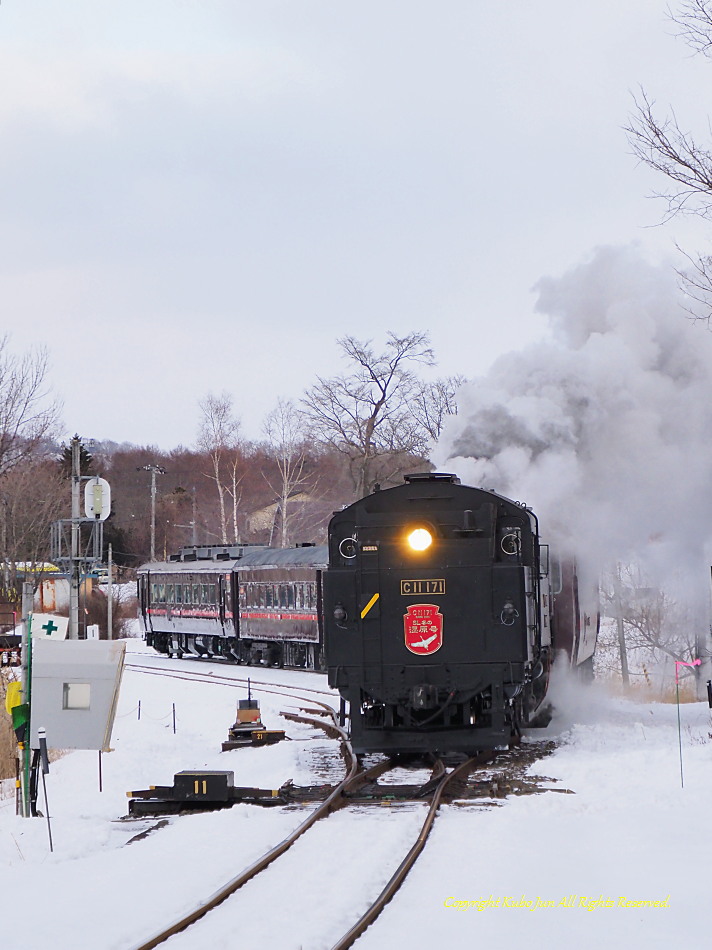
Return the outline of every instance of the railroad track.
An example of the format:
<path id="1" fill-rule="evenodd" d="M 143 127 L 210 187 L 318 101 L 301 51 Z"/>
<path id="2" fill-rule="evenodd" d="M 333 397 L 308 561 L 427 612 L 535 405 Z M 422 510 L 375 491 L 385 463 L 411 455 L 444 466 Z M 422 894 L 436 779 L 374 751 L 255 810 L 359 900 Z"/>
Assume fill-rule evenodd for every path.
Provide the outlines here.
<path id="1" fill-rule="evenodd" d="M 211 670 L 200 670 L 187 666 L 178 669 L 170 668 L 164 668 L 152 665 L 138 663 L 128 660 L 125 665 L 127 669 L 141 673 L 172 677 L 178 679 L 193 680 L 208 683 L 219 683 L 223 685 L 245 686 L 249 682 L 251 686 L 262 688 L 269 692 L 281 692 L 279 685 L 271 681 L 256 680 L 253 676 L 231 676 L 215 672 Z M 288 689 L 302 693 L 326 696 L 332 699 L 336 696 L 333 691 L 318 689 L 311 687 L 290 685 Z M 187 661 L 181 661 L 183 665 Z"/>
<path id="2" fill-rule="evenodd" d="M 195 925 L 251 881 L 258 885 L 260 898 L 256 899 L 247 897 L 231 916 L 232 923 L 224 918 L 224 927 L 227 933 L 237 919 L 244 928 L 246 914 L 265 914 L 265 895 L 280 893 L 280 888 L 271 884 L 267 869 L 279 858 L 293 848 L 306 832 L 327 816 L 340 809 L 352 816 L 357 812 L 361 817 L 368 811 L 374 835 L 382 825 L 372 809 L 351 803 L 348 796 L 357 792 L 360 786 L 374 780 L 396 766 L 386 760 L 363 770 L 354 764 L 346 777 L 294 832 L 189 913 L 137 946 L 132 950 L 152 950 L 172 938 L 169 946 L 181 947 L 180 935 Z M 385 886 L 349 930 L 334 945 L 334 950 L 347 950 L 375 920 L 397 891 L 424 848 L 448 784 L 477 764 L 477 760 L 470 760 L 448 772 L 440 761 L 435 762 L 429 779 L 422 787 L 421 804 L 408 806 L 426 809 L 425 817 L 419 826 L 412 845 Z M 305 884 L 304 876 L 323 878 L 323 871 L 317 868 L 308 869 L 309 859 L 296 857 L 302 872 L 293 886 L 311 893 L 315 887 L 311 881 Z M 347 875 L 349 871 L 343 870 L 339 876 Z"/>
<path id="3" fill-rule="evenodd" d="M 131 950 L 152 950 L 168 941 L 175 949 L 202 946 L 203 928 L 208 927 L 207 945 L 213 942 L 216 934 L 233 932 L 237 922 L 245 929 L 246 915 L 263 914 L 270 905 L 269 894 L 285 894 L 285 884 L 268 871 L 281 856 L 293 855 L 288 887 L 309 893 L 308 870 L 323 878 L 320 859 L 318 867 L 309 869 L 309 847 L 305 845 L 307 831 L 324 826 L 323 820 L 341 809 L 341 819 L 357 814 L 363 823 L 366 813 L 373 822 L 373 835 L 379 837 L 384 825 L 372 806 L 364 807 L 364 801 L 385 800 L 372 792 L 379 785 L 378 779 L 403 766 L 383 759 L 366 769 L 357 762 L 344 731 L 338 724 L 336 711 L 326 703 L 312 698 L 319 711 L 319 718 L 300 717 L 339 737 L 346 766 L 346 775 L 291 834 L 188 913 L 145 941 L 135 946 Z M 333 943 L 332 950 L 348 950 L 377 918 L 399 889 L 424 848 L 441 804 L 454 798 L 476 797 L 466 793 L 474 784 L 480 797 L 495 794 L 499 797 L 518 790 L 513 787 L 510 763 L 501 768 L 487 769 L 502 752 L 491 752 L 478 755 L 449 770 L 441 760 L 434 761 L 427 781 L 408 786 L 408 795 L 403 796 L 403 785 L 392 785 L 399 801 L 407 800 L 404 815 L 412 825 L 414 808 L 419 812 L 426 806 L 426 813 L 415 834 L 410 835 L 411 844 L 400 863 L 376 896 L 347 931 Z M 187 675 L 180 671 L 169 671 L 168 675 L 224 685 L 223 680 L 236 685 L 246 682 L 209 673 Z M 339 879 L 347 896 L 374 889 L 371 882 L 349 886 L 341 878 L 347 873 L 349 860 L 339 860 Z M 530 750 L 516 766 L 522 774 L 531 762 L 541 756 Z M 266 691 L 303 698 L 269 683 Z M 322 860 L 333 845 L 328 843 L 316 849 Z M 309 907 L 309 896 L 298 899 L 298 906 Z M 141 672 L 156 673 L 156 668 L 138 668 Z M 474 772 L 482 777 L 472 782 L 468 777 Z M 332 923 L 326 932 L 339 933 Z M 316 829 L 308 839 L 313 842 L 322 840 L 314 837 Z M 231 908 L 234 900 L 240 900 L 239 907 Z M 345 910 L 356 916 L 352 905 Z M 303 947 L 316 945 L 309 939 Z M 293 870 L 295 861 L 300 870 L 295 874 Z M 237 892 L 245 888 L 243 900 Z M 201 920 L 197 935 L 192 933 Z M 391 848 L 390 865 L 394 862 Z"/>

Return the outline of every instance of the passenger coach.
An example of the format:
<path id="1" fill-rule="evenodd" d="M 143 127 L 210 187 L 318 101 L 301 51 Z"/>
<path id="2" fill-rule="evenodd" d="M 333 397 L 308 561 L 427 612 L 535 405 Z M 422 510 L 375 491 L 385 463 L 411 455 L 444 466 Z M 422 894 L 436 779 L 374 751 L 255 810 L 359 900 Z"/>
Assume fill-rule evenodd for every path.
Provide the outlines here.
<path id="1" fill-rule="evenodd" d="M 326 563 L 326 547 L 305 545 L 291 549 L 274 549 L 258 546 L 185 548 L 168 561 L 145 564 L 138 571 L 139 610 L 147 643 L 161 653 L 178 656 L 187 655 L 224 658 L 229 661 L 253 665 L 290 666 L 318 669 L 323 668 L 323 640 L 321 622 L 321 575 Z"/>

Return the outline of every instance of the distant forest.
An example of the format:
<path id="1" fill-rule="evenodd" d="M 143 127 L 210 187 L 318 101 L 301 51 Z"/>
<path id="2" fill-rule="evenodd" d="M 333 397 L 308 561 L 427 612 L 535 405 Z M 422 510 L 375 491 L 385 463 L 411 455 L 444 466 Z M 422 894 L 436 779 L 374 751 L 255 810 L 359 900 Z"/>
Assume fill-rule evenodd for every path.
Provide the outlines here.
<path id="1" fill-rule="evenodd" d="M 380 353 L 370 344 L 348 336 L 338 341 L 348 368 L 339 376 L 317 379 L 297 403 L 279 398 L 263 424 L 264 439 L 254 443 L 241 438 L 240 419 L 230 393 L 208 394 L 199 401 L 200 423 L 192 448 L 180 447 L 166 453 L 154 447 L 89 441 L 80 445 L 81 476 L 103 476 L 111 485 L 111 514 L 103 525 L 104 561 L 110 546 L 114 565 L 126 574 L 152 556 L 161 560 L 185 546 L 258 543 L 281 547 L 325 540 L 330 514 L 379 485 L 385 488 L 400 482 L 404 473 L 429 469 L 428 455 L 447 417 L 456 413 L 455 393 L 463 378 L 451 377 L 427 381 L 420 376 L 420 367 L 435 365 L 427 334 L 412 332 L 402 337 L 390 332 Z M 51 524 L 71 517 L 72 452 L 69 441 L 58 442 L 55 435 L 62 427 L 59 406 L 46 391 L 47 354 L 42 348 L 20 355 L 13 353 L 7 337 L 0 339 L 0 560 L 3 587 L 10 593 L 24 576 L 39 582 L 45 563 L 52 560 Z"/>

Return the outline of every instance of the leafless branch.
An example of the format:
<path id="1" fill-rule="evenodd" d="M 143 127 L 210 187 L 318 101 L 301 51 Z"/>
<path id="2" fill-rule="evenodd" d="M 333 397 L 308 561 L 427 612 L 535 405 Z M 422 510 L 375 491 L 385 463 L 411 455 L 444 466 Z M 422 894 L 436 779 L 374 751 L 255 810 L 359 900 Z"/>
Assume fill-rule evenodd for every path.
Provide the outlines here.
<path id="1" fill-rule="evenodd" d="M 668 8 L 668 17 L 678 26 L 678 33 L 693 50 L 707 56 L 712 56 L 712 4 L 707 0 L 685 0 L 678 12 Z"/>
<path id="2" fill-rule="evenodd" d="M 349 336 L 337 341 L 350 365 L 350 372 L 330 379 L 317 376 L 317 383 L 307 391 L 302 401 L 304 418 L 314 439 L 344 454 L 348 458 L 356 495 L 363 495 L 383 472 L 393 470 L 393 460 L 426 453 L 432 434 L 432 411 L 438 400 L 419 379 L 413 369 L 414 364 L 433 366 L 434 357 L 427 334 L 414 331 L 402 337 L 389 331 L 384 352 L 376 353 L 370 340 L 363 342 Z M 422 412 L 424 402 L 431 415 Z M 380 463 L 389 459 L 384 468 Z"/>
<path id="3" fill-rule="evenodd" d="M 53 435 L 58 424 L 60 407 L 57 401 L 50 401 L 46 380 L 48 369 L 48 352 L 42 348 L 35 349 L 19 357 L 10 352 L 8 335 L 0 338 L 0 476 L 37 452 L 43 442 Z"/>
<path id="4" fill-rule="evenodd" d="M 694 213 L 706 218 L 712 216 L 712 152 L 698 145 L 690 133 L 682 131 L 673 110 L 668 117 L 659 120 L 654 111 L 654 103 L 642 89 L 638 97 L 634 97 L 635 109 L 629 125 L 625 127 L 629 142 L 637 158 L 649 167 L 663 174 L 674 186 L 668 191 L 654 193 L 651 197 L 662 198 L 667 204 L 666 220 L 680 213 Z"/>
<path id="5" fill-rule="evenodd" d="M 221 464 L 224 454 L 237 446 L 241 422 L 233 415 L 232 396 L 224 391 L 219 397 L 209 394 L 198 403 L 202 414 L 198 436 L 198 447 L 210 455 L 213 471 L 208 477 L 215 482 L 219 498 L 222 541 L 224 545 L 228 542 L 227 517 L 225 503 L 226 490 L 223 483 Z M 233 530 L 238 531 L 236 522 Z"/>

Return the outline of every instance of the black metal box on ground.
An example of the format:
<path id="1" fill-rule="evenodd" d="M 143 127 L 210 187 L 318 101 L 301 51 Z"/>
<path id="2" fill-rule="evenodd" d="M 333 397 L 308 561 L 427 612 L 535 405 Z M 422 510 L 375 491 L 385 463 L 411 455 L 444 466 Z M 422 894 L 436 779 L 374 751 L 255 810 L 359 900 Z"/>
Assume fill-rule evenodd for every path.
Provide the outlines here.
<path id="1" fill-rule="evenodd" d="M 251 740 L 253 745 L 273 744 L 283 740 L 285 737 L 285 732 L 281 730 L 263 730 L 256 730 L 251 733 Z"/>
<path id="2" fill-rule="evenodd" d="M 234 771 L 194 771 L 190 770 L 176 773 L 174 777 L 174 785 L 175 799 L 187 801 L 228 801 L 231 796 L 231 790 L 234 786 Z"/>

